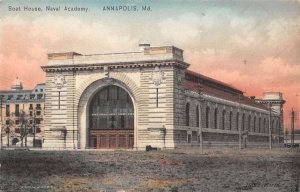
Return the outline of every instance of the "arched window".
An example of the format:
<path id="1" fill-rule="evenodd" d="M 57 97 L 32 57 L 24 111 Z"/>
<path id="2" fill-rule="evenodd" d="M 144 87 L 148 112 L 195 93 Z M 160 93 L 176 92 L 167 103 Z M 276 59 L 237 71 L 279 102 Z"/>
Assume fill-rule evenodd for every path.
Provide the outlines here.
<path id="1" fill-rule="evenodd" d="M 255 115 L 254 120 L 253 131 L 256 132 L 256 117 Z"/>
<path id="2" fill-rule="evenodd" d="M 236 118 L 236 129 L 239 130 L 240 130 L 239 125 L 239 113 L 237 113 Z"/>
<path id="3" fill-rule="evenodd" d="M 261 117 L 259 117 L 258 130 L 259 134 L 261 131 Z"/>
<path id="4" fill-rule="evenodd" d="M 277 132 L 278 134 L 277 127 L 278 122 L 276 118 L 274 126 L 274 131 L 275 135 Z"/>
<path id="5" fill-rule="evenodd" d="M 242 131 L 246 130 L 245 129 L 245 114 L 243 114 L 242 119 Z"/>
<path id="6" fill-rule="evenodd" d="M 87 121 L 88 132 L 88 147 L 97 148 L 132 148 L 134 141 L 134 106 L 130 96 L 127 91 L 120 87 L 115 85 L 111 85 L 103 88 L 98 91 L 92 98 L 88 107 L 89 113 Z"/>
<path id="7" fill-rule="evenodd" d="M 265 133 L 266 131 L 266 119 L 265 118 L 263 119 L 262 132 Z"/>
<path id="8" fill-rule="evenodd" d="M 266 119 L 264 118 L 263 128 L 263 132 L 266 133 L 266 129 L 267 127 L 266 123 Z"/>
<path id="9" fill-rule="evenodd" d="M 280 134 L 280 119 L 277 120 L 277 126 L 276 124 L 277 129 L 277 133 Z"/>
<path id="10" fill-rule="evenodd" d="M 231 110 L 229 117 L 229 129 L 232 130 L 232 112 Z"/>
<path id="11" fill-rule="evenodd" d="M 190 105 L 188 102 L 186 105 L 186 126 L 189 126 L 190 124 L 189 117 L 190 119 Z"/>
<path id="12" fill-rule="evenodd" d="M 218 127 L 218 110 L 216 107 L 214 115 L 214 128 L 217 129 Z"/>
<path id="13" fill-rule="evenodd" d="M 196 126 L 199 127 L 200 125 L 199 126 L 200 122 L 199 109 L 199 105 L 197 105 L 196 110 Z"/>
<path id="14" fill-rule="evenodd" d="M 210 108 L 208 107 L 206 107 L 206 128 L 209 128 L 210 126 Z"/>
<path id="15" fill-rule="evenodd" d="M 249 133 L 251 131 L 250 127 L 251 129 L 251 116 L 249 114 L 248 119 L 248 129 Z"/>
<path id="16" fill-rule="evenodd" d="M 222 112 L 222 127 L 223 131 L 225 128 L 225 124 L 226 112 L 224 109 Z"/>

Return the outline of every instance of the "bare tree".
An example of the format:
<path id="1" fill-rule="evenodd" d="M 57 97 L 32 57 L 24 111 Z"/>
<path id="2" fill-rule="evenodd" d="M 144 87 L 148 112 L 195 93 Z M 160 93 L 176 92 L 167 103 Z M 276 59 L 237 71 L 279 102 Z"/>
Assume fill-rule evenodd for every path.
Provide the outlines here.
<path id="1" fill-rule="evenodd" d="M 13 128 L 15 123 L 14 122 L 11 118 L 7 118 L 9 119 L 6 119 L 5 126 L 3 126 L 1 133 L 2 133 L 1 137 L 3 137 L 3 135 L 6 135 L 7 137 L 7 147 L 9 147 L 10 143 L 9 145 L 10 141 L 10 136 L 14 134 L 13 130 L 14 130 Z"/>
<path id="2" fill-rule="evenodd" d="M 18 114 L 14 113 L 10 113 L 10 114 L 6 120 L 6 124 L 3 126 L 2 125 L 1 138 L 7 136 L 7 147 L 9 147 L 10 143 L 10 138 L 13 136 L 21 141 L 21 147 L 27 147 L 27 138 L 29 135 L 33 136 L 33 146 L 35 142 L 35 138 L 36 134 L 41 132 L 39 125 L 40 124 L 36 122 L 41 120 L 42 119 L 35 116 L 30 115 L 24 111 L 23 110 L 18 113 Z"/>
<path id="3" fill-rule="evenodd" d="M 19 116 L 20 128 L 20 136 L 21 142 L 21 146 L 22 148 L 25 142 L 25 147 L 27 147 L 27 137 L 30 129 L 31 129 L 30 125 L 30 121 L 31 117 L 22 110 Z"/>

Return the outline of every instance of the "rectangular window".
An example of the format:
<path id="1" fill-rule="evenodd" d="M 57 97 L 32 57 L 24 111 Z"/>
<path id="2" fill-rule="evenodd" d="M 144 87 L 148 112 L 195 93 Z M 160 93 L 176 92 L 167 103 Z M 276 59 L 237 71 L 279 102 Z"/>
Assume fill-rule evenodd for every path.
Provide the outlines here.
<path id="1" fill-rule="evenodd" d="M 128 129 L 133 129 L 134 127 L 134 116 L 132 115 L 128 115 L 128 117 L 126 127 Z"/>
<path id="2" fill-rule="evenodd" d="M 13 95 L 9 95 L 7 100 L 11 100 L 13 97 Z"/>
<path id="3" fill-rule="evenodd" d="M 37 119 L 35 120 L 36 124 L 40 124 L 40 122 L 41 124 L 40 119 Z"/>
<path id="4" fill-rule="evenodd" d="M 198 137 L 196 136 L 198 136 L 197 131 L 192 131 L 192 141 L 197 141 Z"/>
<path id="5" fill-rule="evenodd" d="M 36 107 L 36 109 L 41 109 L 41 104 L 37 104 Z"/>
<path id="6" fill-rule="evenodd" d="M 17 119 L 15 122 L 16 125 L 19 125 L 20 123 L 19 119 L 18 121 Z"/>
<path id="7" fill-rule="evenodd" d="M 43 95 L 44 94 L 37 94 L 37 99 L 42 99 Z"/>
<path id="8" fill-rule="evenodd" d="M 10 120 L 6 120 L 6 125 L 9 125 L 10 124 Z"/>
<path id="9" fill-rule="evenodd" d="M 33 108 L 33 104 L 30 104 L 29 109 L 32 110 Z"/>
<path id="10" fill-rule="evenodd" d="M 120 120 L 120 128 L 124 129 L 125 127 L 125 120 L 124 115 L 121 115 Z"/>
<path id="11" fill-rule="evenodd" d="M 21 100 L 23 96 L 24 95 L 18 95 L 17 98 L 17 100 Z"/>
<path id="12" fill-rule="evenodd" d="M 33 124 L 33 120 L 30 120 L 30 124 Z"/>
<path id="13" fill-rule="evenodd" d="M 10 115 L 10 105 L 6 105 L 6 117 L 9 117 Z"/>
<path id="14" fill-rule="evenodd" d="M 36 115 L 38 116 L 41 115 L 41 111 L 36 111 Z"/>
<path id="15" fill-rule="evenodd" d="M 33 112 L 31 110 L 30 112 L 30 116 L 33 116 Z"/>
<path id="16" fill-rule="evenodd" d="M 34 99 L 35 98 L 35 94 L 30 94 L 30 99 Z"/>
<path id="17" fill-rule="evenodd" d="M 16 104 L 15 107 L 15 115 L 18 116 L 20 115 L 19 106 L 19 104 Z"/>

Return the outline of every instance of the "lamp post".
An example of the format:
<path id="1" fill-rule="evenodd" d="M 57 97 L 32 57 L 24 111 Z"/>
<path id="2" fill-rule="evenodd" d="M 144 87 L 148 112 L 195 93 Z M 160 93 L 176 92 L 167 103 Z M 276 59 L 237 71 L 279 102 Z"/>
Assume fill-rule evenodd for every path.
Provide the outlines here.
<path id="1" fill-rule="evenodd" d="M 237 120 L 238 124 L 237 122 L 237 128 L 239 132 L 239 150 L 242 150 L 242 134 L 240 124 L 242 123 L 239 123 L 240 116 L 241 112 L 241 103 L 240 98 L 241 100 L 240 95 L 239 93 L 238 106 L 239 104 L 238 111 L 239 116 L 236 118 L 238 118 Z"/>
<path id="2" fill-rule="evenodd" d="M 35 124 L 36 126 L 36 120 L 35 122 L 36 116 L 36 110 L 33 110 L 33 149 L 35 146 L 35 140 L 36 128 Z M 37 105 L 36 108 L 37 110 Z"/>
<path id="3" fill-rule="evenodd" d="M 272 135 L 271 120 L 271 108 L 272 104 L 270 102 L 269 104 L 269 149 L 272 150 Z"/>
<path id="4" fill-rule="evenodd" d="M 9 124 L 6 129 L 7 137 L 7 147 L 9 147 L 9 139 L 10 133 L 10 129 Z"/>
<path id="5" fill-rule="evenodd" d="M 294 145 L 294 126 L 295 112 L 292 107 L 291 118 L 291 146 L 293 149 Z"/>

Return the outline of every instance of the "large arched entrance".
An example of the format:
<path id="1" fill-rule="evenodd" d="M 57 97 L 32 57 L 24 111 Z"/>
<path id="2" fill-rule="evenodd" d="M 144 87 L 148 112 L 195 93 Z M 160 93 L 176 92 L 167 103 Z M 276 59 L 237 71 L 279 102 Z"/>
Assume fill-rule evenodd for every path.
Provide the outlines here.
<path id="1" fill-rule="evenodd" d="M 122 88 L 118 86 L 114 85 L 110 85 L 103 88 L 98 91 L 93 97 L 89 105 L 89 114 L 88 118 L 89 124 L 89 148 L 133 148 L 134 142 L 134 106 L 131 98 L 129 94 Z"/>

